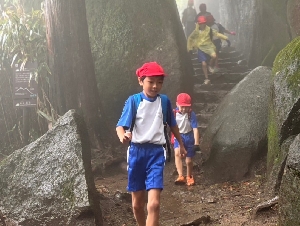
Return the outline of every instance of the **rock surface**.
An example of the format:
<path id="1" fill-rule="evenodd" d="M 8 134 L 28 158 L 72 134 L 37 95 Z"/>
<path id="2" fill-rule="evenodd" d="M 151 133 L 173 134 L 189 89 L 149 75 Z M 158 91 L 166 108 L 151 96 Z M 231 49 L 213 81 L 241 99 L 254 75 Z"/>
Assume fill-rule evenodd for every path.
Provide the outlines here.
<path id="1" fill-rule="evenodd" d="M 204 172 L 207 178 L 210 178 L 213 182 L 230 181 L 236 181 L 242 179 L 249 171 L 252 163 L 265 153 L 266 155 L 267 147 L 267 128 L 268 122 L 267 118 L 268 114 L 266 107 L 268 103 L 271 85 L 271 70 L 265 67 L 258 67 L 250 73 L 239 83 L 233 89 L 223 100 L 212 117 L 203 137 L 201 148 L 204 154 L 204 158 L 208 159 L 204 166 Z"/>
<path id="2" fill-rule="evenodd" d="M 77 219 L 83 211 L 89 211 L 91 208 L 90 200 L 96 213 L 96 226 L 100 220 L 101 214 L 99 203 L 96 198 L 94 181 L 91 173 L 90 158 L 90 151 L 87 132 L 82 117 L 71 110 L 58 120 L 54 127 L 43 136 L 34 142 L 23 148 L 16 151 L 1 162 L 0 167 L 0 208 L 6 216 L 18 222 L 23 225 L 77 225 Z"/>
<path id="3" fill-rule="evenodd" d="M 300 208 L 300 204 L 299 206 L 300 200 L 300 135 L 298 135 L 290 146 L 289 153 L 285 170 L 285 174 L 283 176 L 282 184 L 280 188 L 279 211 L 279 219 L 280 225 L 300 225 L 300 214 L 299 216 Z"/>
<path id="4" fill-rule="evenodd" d="M 272 177 L 268 179 L 273 183 L 274 178 L 278 178 L 273 171 L 280 172 L 278 169 L 283 167 L 279 165 L 283 164 L 286 156 L 283 145 L 289 137 L 298 135 L 300 132 L 300 94 L 299 90 L 300 80 L 300 64 L 298 59 L 300 51 L 300 38 L 296 38 L 281 51 L 276 58 L 273 69 L 274 81 L 272 91 L 272 99 L 270 100 L 268 134 L 268 167 Z"/>
<path id="5" fill-rule="evenodd" d="M 175 1 L 159 1 L 155 2 L 134 0 L 128 2 L 116 0 L 105 1 L 92 0 L 86 1 L 88 24 L 92 50 L 95 61 L 96 74 L 98 81 L 98 86 L 102 102 L 104 107 L 101 113 L 106 115 L 113 129 L 121 113 L 125 101 L 129 95 L 142 90 L 138 83 L 135 73 L 137 68 L 147 61 L 156 61 L 162 65 L 167 75 L 163 86 L 162 93 L 166 93 L 172 101 L 175 101 L 177 94 L 183 91 L 190 91 L 192 88 L 192 81 L 193 69 L 186 48 L 186 41 L 178 13 Z"/>

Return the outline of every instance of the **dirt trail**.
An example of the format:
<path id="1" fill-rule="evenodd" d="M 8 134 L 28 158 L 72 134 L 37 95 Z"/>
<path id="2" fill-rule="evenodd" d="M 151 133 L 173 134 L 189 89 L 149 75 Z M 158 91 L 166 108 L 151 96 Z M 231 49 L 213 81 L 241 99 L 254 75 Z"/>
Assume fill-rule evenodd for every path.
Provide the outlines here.
<path id="1" fill-rule="evenodd" d="M 160 225 L 165 226 L 198 225 L 204 225 L 203 223 L 199 224 L 186 224 L 202 217 L 210 218 L 210 222 L 205 225 L 215 225 L 234 226 L 245 225 L 258 226 L 262 225 L 269 226 L 273 226 L 277 225 L 277 205 L 264 211 L 260 211 L 254 219 L 252 216 L 252 210 L 260 203 L 268 199 L 263 190 L 263 175 L 257 175 L 251 179 L 237 183 L 226 183 L 210 185 L 206 183 L 200 170 L 196 170 L 195 175 L 196 181 L 196 185 L 191 187 L 174 185 L 175 175 L 175 166 L 173 162 L 166 164 L 165 173 L 165 188 L 162 193 L 161 199 L 161 216 Z M 125 171 L 122 172 L 119 167 L 115 166 L 114 169 L 110 169 L 111 175 L 101 178 L 96 178 L 96 184 L 98 191 L 106 197 L 102 201 L 103 215 L 107 224 L 117 226 L 132 226 L 136 225 L 133 217 L 129 194 L 126 194 L 127 175 Z M 125 194 L 120 194 L 116 191 L 124 192 Z"/>

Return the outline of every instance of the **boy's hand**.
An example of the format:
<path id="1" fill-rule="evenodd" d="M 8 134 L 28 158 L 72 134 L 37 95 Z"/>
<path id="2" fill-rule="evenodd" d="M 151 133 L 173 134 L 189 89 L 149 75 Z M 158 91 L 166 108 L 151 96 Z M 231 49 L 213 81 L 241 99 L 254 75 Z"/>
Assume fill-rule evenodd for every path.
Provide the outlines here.
<path id="1" fill-rule="evenodd" d="M 194 145 L 194 151 L 197 152 L 201 152 L 199 145 Z"/>
<path id="2" fill-rule="evenodd" d="M 179 150 L 180 148 L 179 152 L 180 150 L 180 154 L 182 158 L 185 158 L 187 154 L 187 152 L 184 146 L 182 145 L 180 145 Z"/>
<path id="3" fill-rule="evenodd" d="M 124 133 L 123 137 L 120 139 L 121 143 L 124 143 L 122 144 L 127 143 L 132 139 L 132 135 L 131 132 L 127 132 L 125 133 Z"/>

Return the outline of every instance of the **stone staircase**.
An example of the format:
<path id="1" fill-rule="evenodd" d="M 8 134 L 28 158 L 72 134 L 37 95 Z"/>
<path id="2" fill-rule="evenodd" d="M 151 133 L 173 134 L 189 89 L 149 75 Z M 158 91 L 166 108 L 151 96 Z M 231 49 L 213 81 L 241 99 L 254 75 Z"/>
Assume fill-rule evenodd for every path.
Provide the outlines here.
<path id="1" fill-rule="evenodd" d="M 200 134 L 204 135 L 203 134 L 208 125 L 210 119 L 216 109 L 218 105 L 227 93 L 240 81 L 251 71 L 248 67 L 243 55 L 232 47 L 224 47 L 220 53 L 219 62 L 220 71 L 214 74 L 209 74 L 209 78 L 211 81 L 211 85 L 204 85 L 203 82 L 205 78 L 202 69 L 201 65 L 198 61 L 196 53 L 192 56 L 192 60 L 195 73 L 194 80 L 194 87 L 193 94 L 194 98 L 193 105 L 193 109 L 197 116 L 199 126 Z"/>

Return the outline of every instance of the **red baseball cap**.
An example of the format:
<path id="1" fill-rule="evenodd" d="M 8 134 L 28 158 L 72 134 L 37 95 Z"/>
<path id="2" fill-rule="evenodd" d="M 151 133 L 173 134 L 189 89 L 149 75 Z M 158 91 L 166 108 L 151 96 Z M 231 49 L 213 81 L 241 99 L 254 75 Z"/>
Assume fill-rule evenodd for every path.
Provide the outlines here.
<path id="1" fill-rule="evenodd" d="M 181 93 L 177 96 L 177 100 L 176 101 L 179 106 L 191 106 L 191 97 L 186 93 Z"/>
<path id="2" fill-rule="evenodd" d="M 138 77 L 142 77 L 144 76 L 148 77 L 157 76 L 166 76 L 162 67 L 156 62 L 149 62 L 144 64 L 142 64 L 144 65 L 136 70 L 136 74 Z"/>
<path id="3" fill-rule="evenodd" d="M 207 22 L 206 19 L 206 17 L 204 16 L 199 16 L 197 22 L 198 20 L 198 24 L 203 24 Z"/>

